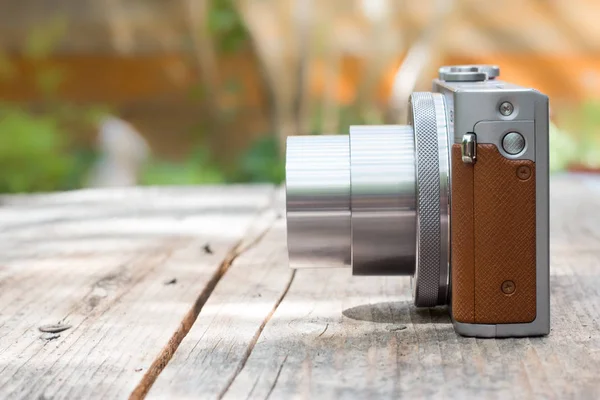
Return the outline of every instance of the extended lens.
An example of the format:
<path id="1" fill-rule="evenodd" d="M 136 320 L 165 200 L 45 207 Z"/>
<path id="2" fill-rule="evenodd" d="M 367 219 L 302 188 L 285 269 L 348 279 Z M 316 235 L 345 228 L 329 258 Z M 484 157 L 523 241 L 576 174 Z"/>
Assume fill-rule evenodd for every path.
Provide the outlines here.
<path id="1" fill-rule="evenodd" d="M 411 96 L 411 126 L 352 126 L 349 136 L 300 136 L 288 138 L 286 168 L 288 247 L 291 267 L 331 267 L 351 265 L 355 275 L 414 275 L 413 285 L 416 305 L 429 306 L 446 303 L 448 280 L 449 226 L 448 137 L 445 108 L 442 96 L 436 93 L 416 93 Z"/>

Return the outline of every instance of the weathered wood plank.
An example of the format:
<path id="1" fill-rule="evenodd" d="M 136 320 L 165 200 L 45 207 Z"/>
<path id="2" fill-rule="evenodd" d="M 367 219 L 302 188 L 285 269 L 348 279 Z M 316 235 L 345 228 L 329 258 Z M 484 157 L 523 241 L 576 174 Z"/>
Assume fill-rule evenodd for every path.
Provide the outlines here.
<path id="1" fill-rule="evenodd" d="M 287 268 L 287 254 L 282 250 L 285 239 L 285 221 L 281 218 L 258 244 L 235 260 L 204 306 L 198 318 L 178 349 L 174 357 L 160 375 L 149 393 L 147 398 L 179 398 L 194 397 L 213 398 L 221 396 L 243 367 L 266 322 L 274 311 L 292 282 L 294 273 Z"/>
<path id="2" fill-rule="evenodd" d="M 130 189 L 119 191 L 88 191 L 42 196 L 1 198 L 0 214 L 0 398 L 125 398 L 137 388 L 140 395 L 160 371 L 192 324 L 203 303 L 237 254 L 268 226 L 259 213 L 269 206 L 273 193 L 270 187 L 205 188 L 203 189 Z M 56 322 L 73 326 L 56 337 L 39 332 L 38 327 Z"/>
<path id="3" fill-rule="evenodd" d="M 410 305 L 410 291 L 407 279 L 355 278 L 327 271 L 299 271 L 293 285 L 263 333 L 247 363 L 228 393 L 232 399 L 248 395 L 253 386 L 252 398 L 271 395 L 275 398 L 297 395 L 358 398 L 439 396 L 445 398 L 494 397 L 541 398 L 596 397 L 599 389 L 598 374 L 600 370 L 600 327 L 597 317 L 600 306 L 600 212 L 600 194 L 571 176 L 565 180 L 554 179 L 552 189 L 552 334 L 545 338 L 490 340 L 459 337 L 455 334 L 445 309 L 418 310 Z"/>
<path id="4" fill-rule="evenodd" d="M 298 270 L 290 287 L 285 258 L 285 236 L 275 230 L 250 253 L 239 258 L 222 280 L 191 330 L 149 394 L 151 398 L 347 398 L 419 398 L 433 396 L 444 398 L 595 398 L 600 392 L 600 320 L 600 181 L 569 176 L 554 178 L 552 183 L 551 248 L 552 333 L 548 337 L 498 340 L 460 337 L 454 332 L 446 308 L 417 309 L 412 306 L 409 281 L 405 278 L 351 277 L 348 270 Z"/>

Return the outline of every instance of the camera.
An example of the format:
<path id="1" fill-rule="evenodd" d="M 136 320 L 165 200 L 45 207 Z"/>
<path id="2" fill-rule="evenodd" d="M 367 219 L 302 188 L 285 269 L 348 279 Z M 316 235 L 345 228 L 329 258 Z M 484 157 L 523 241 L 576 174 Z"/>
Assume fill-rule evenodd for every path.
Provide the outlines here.
<path id="1" fill-rule="evenodd" d="M 348 135 L 290 136 L 287 141 L 286 160 L 286 207 L 289 260 L 292 268 L 350 266 L 354 275 L 411 275 L 414 302 L 417 307 L 448 306 L 455 329 L 461 335 L 479 337 L 513 337 L 545 335 L 550 331 L 549 260 L 548 97 L 538 91 L 499 80 L 499 67 L 490 65 L 442 66 L 430 92 L 414 92 L 409 99 L 408 125 L 352 126 Z"/>

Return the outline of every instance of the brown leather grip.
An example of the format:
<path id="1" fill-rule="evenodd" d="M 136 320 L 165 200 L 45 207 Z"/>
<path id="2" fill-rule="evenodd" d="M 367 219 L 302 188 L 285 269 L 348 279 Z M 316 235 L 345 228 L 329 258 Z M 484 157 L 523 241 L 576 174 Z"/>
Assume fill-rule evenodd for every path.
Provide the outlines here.
<path id="1" fill-rule="evenodd" d="M 452 162 L 451 173 L 452 184 L 451 191 L 451 270 L 452 312 L 455 319 L 460 322 L 474 323 L 475 319 L 474 306 L 475 292 L 474 253 L 473 206 L 473 179 L 474 165 L 462 163 L 461 154 L 461 145 L 455 144 L 452 148 L 451 158 Z"/>
<path id="2" fill-rule="evenodd" d="M 495 145 L 481 144 L 477 146 L 477 161 L 474 165 L 464 164 L 461 159 L 460 145 L 454 144 L 452 150 L 452 202 L 451 206 L 452 226 L 452 310 L 454 318 L 459 322 L 489 324 L 532 322 L 536 315 L 536 244 L 535 163 L 527 160 L 509 160 L 501 155 Z"/>

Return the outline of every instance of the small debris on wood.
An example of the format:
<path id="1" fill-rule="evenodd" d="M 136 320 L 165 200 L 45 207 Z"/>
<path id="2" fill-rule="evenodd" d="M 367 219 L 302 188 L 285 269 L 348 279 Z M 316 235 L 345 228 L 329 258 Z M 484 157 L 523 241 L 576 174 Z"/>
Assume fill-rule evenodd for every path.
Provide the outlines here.
<path id="1" fill-rule="evenodd" d="M 40 339 L 48 341 L 54 340 L 60 337 L 61 335 L 57 333 L 43 333 L 40 337 Z"/>
<path id="2" fill-rule="evenodd" d="M 177 283 L 177 279 L 175 278 L 171 278 L 173 279 L 164 282 L 164 285 L 173 285 Z"/>
<path id="3" fill-rule="evenodd" d="M 64 324 L 48 324 L 50 325 L 45 325 L 38 327 L 39 331 L 46 333 L 59 333 L 67 330 L 71 328 L 71 325 Z"/>
<path id="4" fill-rule="evenodd" d="M 329 324 L 327 324 L 325 328 L 318 336 L 319 337 L 321 337 L 327 330 L 329 326 Z"/>
<path id="5" fill-rule="evenodd" d="M 407 326 L 405 325 L 388 325 L 386 328 L 388 331 L 393 332 L 401 331 L 407 329 Z"/>
<path id="6" fill-rule="evenodd" d="M 142 368 L 137 368 L 136 367 L 135 372 L 140 372 L 144 369 Z"/>
<path id="7" fill-rule="evenodd" d="M 204 253 L 205 252 L 207 254 L 213 254 L 213 251 L 209 243 L 208 243 L 203 246 Z"/>
<path id="8" fill-rule="evenodd" d="M 91 296 L 88 300 L 88 304 L 92 309 L 96 307 L 100 302 L 100 299 L 102 299 L 98 296 Z"/>

